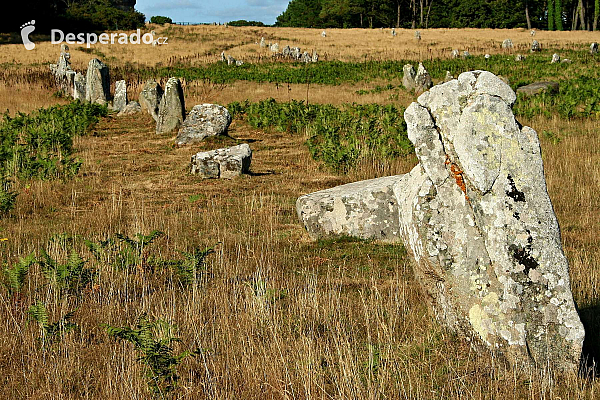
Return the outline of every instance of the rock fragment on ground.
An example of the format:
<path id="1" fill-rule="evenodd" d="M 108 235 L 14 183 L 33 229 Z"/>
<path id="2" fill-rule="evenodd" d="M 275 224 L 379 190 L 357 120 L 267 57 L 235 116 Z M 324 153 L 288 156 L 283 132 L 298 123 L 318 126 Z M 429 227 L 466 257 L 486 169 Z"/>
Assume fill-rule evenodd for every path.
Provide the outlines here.
<path id="1" fill-rule="evenodd" d="M 248 144 L 243 144 L 229 148 L 225 148 L 204 152 L 200 152 L 191 157 L 191 174 L 199 175 L 204 178 L 216 178 L 231 179 L 244 173 L 248 173 L 251 164 L 252 152 Z"/>
<path id="2" fill-rule="evenodd" d="M 312 238 L 317 239 L 326 237 L 343 235 L 366 239 L 376 239 L 391 242 L 399 241 L 398 209 L 393 190 L 394 185 L 403 176 L 399 175 L 374 179 L 352 183 L 308 194 L 298 198 L 296 204 L 297 215 Z"/>
<path id="3" fill-rule="evenodd" d="M 174 144 L 179 146 L 182 145 L 197 143 L 202 141 L 208 137 L 220 135 L 226 135 L 229 126 L 232 120 L 231 115 L 225 107 L 215 104 L 203 104 L 194 106 L 183 123 Z"/>

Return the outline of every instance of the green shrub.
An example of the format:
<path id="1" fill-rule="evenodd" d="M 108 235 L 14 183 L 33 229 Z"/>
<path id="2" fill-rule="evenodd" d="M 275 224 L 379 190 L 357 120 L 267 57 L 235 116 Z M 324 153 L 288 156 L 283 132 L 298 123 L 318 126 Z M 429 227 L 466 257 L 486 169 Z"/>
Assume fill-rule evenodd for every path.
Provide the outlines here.
<path id="1" fill-rule="evenodd" d="M 294 101 L 287 103 L 278 103 L 273 98 L 256 103 L 244 102 L 231 103 L 227 107 L 235 118 L 244 118 L 253 128 L 272 129 L 293 133 L 306 133 L 309 137 L 306 143 L 313 158 L 321 161 L 330 169 L 339 173 L 345 173 L 356 166 L 361 159 L 389 160 L 412 153 L 413 148 L 407 136 L 406 126 L 403 117 L 403 109 L 393 105 L 380 105 L 376 104 L 362 105 L 346 105 L 339 108 L 331 105 L 313 104 L 308 105 L 301 101 Z"/>
<path id="2" fill-rule="evenodd" d="M 179 377 L 176 370 L 178 364 L 191 353 L 187 351 L 175 356 L 172 344 L 181 340 L 173 336 L 174 327 L 162 319 L 151 323 L 148 317 L 144 312 L 138 319 L 135 329 L 128 327 L 116 327 L 106 324 L 101 325 L 107 330 L 108 335 L 132 343 L 140 355 L 137 360 L 147 366 L 148 385 L 154 394 L 162 397 L 175 390 Z"/>
<path id="3" fill-rule="evenodd" d="M 163 25 L 163 24 L 167 23 L 171 23 L 173 22 L 171 18 L 163 16 L 152 16 L 150 19 L 150 23 Z"/>

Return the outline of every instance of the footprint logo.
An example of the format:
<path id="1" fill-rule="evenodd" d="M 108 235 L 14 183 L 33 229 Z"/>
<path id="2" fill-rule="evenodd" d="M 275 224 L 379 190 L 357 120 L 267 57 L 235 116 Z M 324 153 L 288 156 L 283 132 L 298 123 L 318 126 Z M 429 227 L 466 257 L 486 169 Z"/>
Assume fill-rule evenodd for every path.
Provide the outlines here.
<path id="1" fill-rule="evenodd" d="M 21 26 L 21 34 L 24 46 L 25 46 L 26 50 L 33 50 L 35 47 L 35 43 L 29 40 L 29 34 L 33 32 L 35 29 L 35 20 L 31 20 L 33 21 L 28 22 Z"/>

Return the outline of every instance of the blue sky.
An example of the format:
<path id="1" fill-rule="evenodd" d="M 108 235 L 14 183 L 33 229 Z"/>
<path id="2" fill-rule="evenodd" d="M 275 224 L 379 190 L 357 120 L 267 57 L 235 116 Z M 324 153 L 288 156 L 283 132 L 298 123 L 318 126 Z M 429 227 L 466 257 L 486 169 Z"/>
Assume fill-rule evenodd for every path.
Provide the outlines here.
<path id="1" fill-rule="evenodd" d="M 169 17 L 175 22 L 195 22 L 204 23 L 219 22 L 223 23 L 229 21 L 242 19 L 260 21 L 266 24 L 273 24 L 277 16 L 281 14 L 287 7 L 289 0 L 169 0 L 137 0 L 135 9 L 145 14 L 147 19 L 155 15 L 160 15 Z"/>

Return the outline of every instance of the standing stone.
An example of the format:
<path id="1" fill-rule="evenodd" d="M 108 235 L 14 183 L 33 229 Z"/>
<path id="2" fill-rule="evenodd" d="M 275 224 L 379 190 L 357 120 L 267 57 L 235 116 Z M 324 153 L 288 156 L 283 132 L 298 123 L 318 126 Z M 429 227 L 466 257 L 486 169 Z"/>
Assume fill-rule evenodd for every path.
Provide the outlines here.
<path id="1" fill-rule="evenodd" d="M 180 128 L 175 143 L 178 146 L 183 145 L 197 143 L 208 137 L 227 134 L 227 130 L 232 120 L 231 116 L 226 108 L 216 104 L 203 104 L 194 106 Z"/>
<path id="2" fill-rule="evenodd" d="M 74 78 L 73 87 L 73 97 L 76 101 L 77 100 L 85 101 L 86 95 L 86 79 L 84 75 L 80 73 L 76 73 Z"/>
<path id="3" fill-rule="evenodd" d="M 273 52 L 277 53 L 279 51 L 279 47 L 278 43 L 275 43 L 270 46 L 270 51 Z"/>
<path id="4" fill-rule="evenodd" d="M 568 262 L 562 250 L 559 227 L 546 187 L 538 137 L 534 129 L 518 124 L 511 109 L 516 97 L 511 88 L 489 72 L 473 71 L 461 74 L 458 79 L 433 87 L 405 110 L 409 138 L 414 145 L 419 164 L 399 181 L 394 188 L 399 204 L 400 232 L 415 261 L 415 272 L 428 294 L 438 318 L 452 330 L 479 343 L 514 364 L 523 362 L 541 369 L 577 371 L 585 332 L 575 307 L 570 287 Z"/>
<path id="5" fill-rule="evenodd" d="M 286 45 L 282 50 L 282 56 L 287 58 L 288 57 L 290 56 L 291 52 L 291 51 L 290 47 Z"/>
<path id="6" fill-rule="evenodd" d="M 512 40 L 510 39 L 505 39 L 502 43 L 502 49 L 513 49 L 514 46 Z"/>
<path id="7" fill-rule="evenodd" d="M 392 37 L 395 37 L 396 36 L 396 32 L 394 28 L 393 27 L 391 31 Z"/>
<path id="8" fill-rule="evenodd" d="M 71 70 L 71 66 L 69 48 L 66 44 L 61 44 L 61 49 L 59 57 L 57 64 L 50 64 L 50 69 L 53 74 L 58 88 L 62 91 L 67 94 L 72 94 L 74 89 L 73 86 L 74 76 L 75 72 Z"/>
<path id="9" fill-rule="evenodd" d="M 300 59 L 302 55 L 301 50 L 299 47 L 292 47 L 290 53 L 290 57 L 296 60 L 298 60 Z"/>
<path id="10" fill-rule="evenodd" d="M 471 56 L 469 52 L 465 50 L 462 55 L 462 59 L 466 59 L 470 57 Z"/>
<path id="11" fill-rule="evenodd" d="M 414 36 L 416 40 L 421 40 L 421 36 L 420 31 L 416 30 L 418 31 L 415 31 Z"/>
<path id="12" fill-rule="evenodd" d="M 113 110 L 118 112 L 124 109 L 127 104 L 127 95 L 126 80 L 120 80 L 116 82 L 115 89 L 115 95 L 113 101 Z"/>
<path id="13" fill-rule="evenodd" d="M 191 169 L 189 173 L 199 175 L 204 178 L 218 178 L 231 179 L 244 173 L 248 173 L 251 164 L 252 152 L 248 144 L 245 143 L 240 145 L 228 148 L 224 148 L 206 152 L 200 152 L 191 157 Z"/>
<path id="14" fill-rule="evenodd" d="M 556 53 L 554 53 L 551 60 L 551 63 L 559 63 L 561 59 L 559 55 Z"/>
<path id="15" fill-rule="evenodd" d="M 223 52 L 221 53 L 220 58 L 222 62 L 226 62 L 227 60 L 226 56 L 225 51 L 221 51 Z"/>
<path id="16" fill-rule="evenodd" d="M 236 63 L 236 59 L 230 55 L 227 55 L 227 65 L 235 65 Z"/>
<path id="17" fill-rule="evenodd" d="M 321 35 L 322 37 L 326 37 L 327 36 L 326 31 L 322 31 Z"/>
<path id="18" fill-rule="evenodd" d="M 452 49 L 451 58 L 453 59 L 457 59 L 460 55 L 460 54 L 459 50 L 455 49 L 453 51 Z"/>
<path id="19" fill-rule="evenodd" d="M 264 37 L 261 37 L 260 43 L 260 47 L 262 48 L 266 47 L 266 43 Z"/>
<path id="20" fill-rule="evenodd" d="M 156 121 L 158 121 L 158 117 L 159 107 L 163 94 L 163 90 L 161 86 L 154 80 L 150 79 L 145 83 L 143 88 L 139 95 L 138 100 L 142 110 L 146 110 L 154 119 Z"/>
<path id="21" fill-rule="evenodd" d="M 521 54 L 517 54 L 515 57 L 515 61 L 519 62 L 524 60 L 525 58 L 525 56 Z"/>
<path id="22" fill-rule="evenodd" d="M 103 62 L 98 59 L 93 59 L 89 61 L 86 77 L 86 94 L 85 98 L 87 102 L 102 104 L 106 104 L 110 99 L 110 84 L 109 69 Z"/>
<path id="23" fill-rule="evenodd" d="M 403 68 L 403 86 L 409 91 L 414 89 L 415 87 L 415 79 L 416 73 L 412 64 L 406 64 Z"/>
<path id="24" fill-rule="evenodd" d="M 530 34 L 532 37 L 535 36 L 536 32 L 535 30 L 531 30 L 530 33 Z"/>
<path id="25" fill-rule="evenodd" d="M 491 56 L 489 54 L 485 54 L 484 57 L 484 59 L 488 60 L 488 58 L 489 60 Z"/>
<path id="26" fill-rule="evenodd" d="M 422 63 L 419 64 L 415 78 L 415 92 L 423 92 L 427 90 L 433 86 L 431 77 L 427 71 L 424 67 Z"/>
<path id="27" fill-rule="evenodd" d="M 593 55 L 598 53 L 598 43 L 594 42 L 590 44 L 590 54 L 592 54 Z"/>
<path id="28" fill-rule="evenodd" d="M 533 40 L 531 47 L 531 52 L 537 52 L 541 51 L 541 47 L 538 41 L 537 40 Z"/>
<path id="29" fill-rule="evenodd" d="M 302 55 L 300 61 L 305 62 L 303 63 L 308 63 L 312 62 L 312 58 L 311 54 L 305 51 Z"/>
<path id="30" fill-rule="evenodd" d="M 171 77 L 167 82 L 164 93 L 160 102 L 158 117 L 156 128 L 156 134 L 162 134 L 169 133 L 181 126 L 185 118 L 185 106 L 183 92 L 179 78 Z"/>
<path id="31" fill-rule="evenodd" d="M 235 64 L 236 66 L 240 66 L 244 64 L 244 62 L 240 60 L 236 60 Z"/>
<path id="32" fill-rule="evenodd" d="M 310 60 L 314 63 L 318 62 L 319 56 L 318 54 L 314 49 L 312 55 L 312 60 Z"/>
<path id="33" fill-rule="evenodd" d="M 397 200 L 393 190 L 394 186 L 403 176 L 399 175 L 351 183 L 301 196 L 297 199 L 296 206 L 298 216 L 313 240 L 331 236 L 345 235 L 365 239 L 382 240 L 388 242 L 400 242 Z"/>

